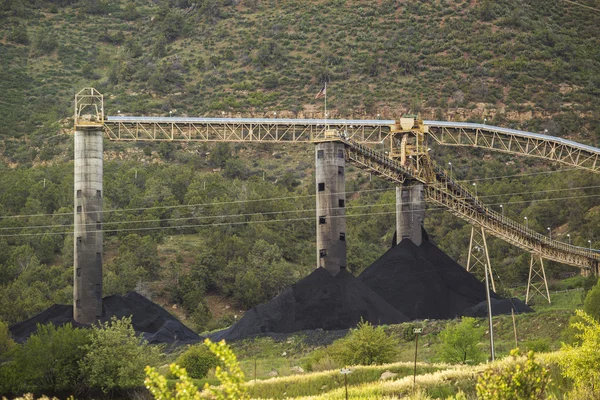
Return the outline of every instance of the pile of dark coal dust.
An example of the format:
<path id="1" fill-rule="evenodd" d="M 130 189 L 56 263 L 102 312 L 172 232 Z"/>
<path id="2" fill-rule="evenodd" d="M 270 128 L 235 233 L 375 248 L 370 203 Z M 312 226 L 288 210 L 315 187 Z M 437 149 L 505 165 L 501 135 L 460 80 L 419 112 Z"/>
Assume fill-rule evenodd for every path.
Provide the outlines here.
<path id="1" fill-rule="evenodd" d="M 124 296 L 116 295 L 105 297 L 103 301 L 103 313 L 100 322 L 109 321 L 114 315 L 118 318 L 127 317 L 132 317 L 132 325 L 137 334 L 142 336 L 151 344 L 165 343 L 170 344 L 185 344 L 198 342 L 201 338 L 197 334 L 177 320 L 174 316 L 155 303 L 134 292 L 129 292 Z M 9 329 L 15 341 L 22 343 L 32 334 L 36 332 L 38 324 L 44 325 L 49 323 L 60 326 L 70 323 L 77 327 L 90 327 L 87 325 L 79 324 L 73 320 L 73 305 L 53 305 L 44 311 L 25 321 L 12 325 Z"/>
<path id="2" fill-rule="evenodd" d="M 288 333 L 314 329 L 335 330 L 353 328 L 362 320 L 377 324 L 393 324 L 408 321 L 407 317 L 393 307 L 345 270 L 341 270 L 335 277 L 323 268 L 318 268 L 309 275 L 286 289 L 276 297 L 265 303 L 257 306 L 245 313 L 241 320 L 226 330 L 218 332 L 210 336 L 214 340 L 224 339 L 229 341 L 266 333 Z"/>

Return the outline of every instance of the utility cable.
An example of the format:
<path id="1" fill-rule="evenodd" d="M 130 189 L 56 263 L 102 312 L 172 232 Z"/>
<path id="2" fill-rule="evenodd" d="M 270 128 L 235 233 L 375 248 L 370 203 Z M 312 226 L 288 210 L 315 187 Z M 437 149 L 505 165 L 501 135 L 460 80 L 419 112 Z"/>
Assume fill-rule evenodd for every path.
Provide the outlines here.
<path id="1" fill-rule="evenodd" d="M 294 210 L 286 210 L 266 212 L 261 212 L 238 214 L 229 214 L 207 215 L 158 219 L 118 221 L 114 221 L 102 222 L 103 225 L 136 224 L 141 223 L 166 222 L 199 219 L 205 219 L 235 217 L 261 216 L 294 213 L 325 211 L 328 209 L 322 209 L 310 208 L 312 209 Z M 544 201 L 562 200 L 593 197 L 599 197 L 600 193 L 593 195 L 569 196 L 568 197 L 544 199 L 534 199 L 518 201 L 514 201 L 509 203 L 487 203 L 486 206 L 503 205 L 505 204 L 510 205 L 525 203 Z M 0 231 L 24 229 L 59 228 L 71 227 L 75 225 L 71 223 L 69 224 L 39 225 L 7 227 L 1 227 Z M 333 210 L 362 208 L 388 206 L 395 206 L 395 203 L 375 203 L 343 207 L 334 207 Z M 427 208 L 428 211 L 447 210 L 447 207 L 440 206 Z M 96 226 L 97 222 L 91 222 L 87 224 L 79 224 L 83 227 L 90 226 Z M 420 204 L 420 202 L 410 202 L 404 204 Z M 496 197 L 501 195 L 489 195 L 489 197 Z M 538 192 L 526 192 L 532 194 Z M 563 190 L 573 190 L 573 188 Z M 412 212 L 410 210 L 402 212 Z M 479 196 L 479 198 L 484 197 L 488 196 Z M 548 191 L 539 191 L 541 193 Z"/>
<path id="2" fill-rule="evenodd" d="M 181 205 L 160 206 L 136 208 L 103 210 L 102 213 L 109 213 L 123 211 L 139 211 L 155 209 L 160 209 L 181 208 L 207 206 L 244 203 L 254 202 L 269 201 L 290 200 L 294 199 L 315 197 L 317 194 L 290 196 L 243 200 L 237 200 L 224 202 L 210 203 L 187 204 Z M 577 170 L 576 168 L 551 171 L 544 171 L 526 174 L 517 174 L 467 180 L 459 180 L 455 181 L 464 183 L 487 180 L 495 180 L 504 178 L 545 174 Z M 36 217 L 54 216 L 73 215 L 72 211 L 67 213 L 46 213 L 19 215 L 0 216 L 0 220 L 4 219 Z M 335 194 L 363 193 L 376 192 L 395 190 L 395 188 L 383 188 L 379 189 L 372 189 L 353 191 L 349 191 L 334 193 Z"/>
<path id="3" fill-rule="evenodd" d="M 106 232 L 139 231 L 165 229 L 181 229 L 195 227 L 234 225 L 265 223 L 309 220 L 316 220 L 315 216 L 307 217 L 284 219 L 279 219 L 260 221 L 247 221 L 229 222 L 206 224 L 197 224 L 173 226 L 148 227 L 99 230 L 96 232 Z M 38 236 L 48 234 L 56 235 L 69 234 L 73 234 L 72 230 L 64 232 L 47 232 L 10 234 L 0 235 L 0 237 Z M 395 214 L 396 210 L 393 211 L 373 213 L 355 214 L 346 214 L 345 217 L 353 217 L 379 215 Z M 541 199 L 535 201 L 554 201 L 585 197 L 600 197 L 600 193 L 596 195 L 577 196 L 549 199 Z M 438 206 L 434 208 L 427 208 L 426 211 L 447 211 L 448 207 L 442 206 Z M 210 216 L 206 218 L 214 218 L 227 217 L 227 215 Z M 395 205 L 395 203 L 382 203 L 375 206 Z M 525 203 L 530 201 L 522 201 L 520 202 L 513 202 L 509 204 Z M 330 218 L 339 218 L 345 216 L 330 216 Z M 169 218 L 160 221 L 168 222 Z M 192 217 L 188 219 L 196 219 L 199 217 Z M 65 225 L 58 225 L 61 227 L 65 227 Z M 139 221 L 131 221 L 134 223 Z"/>

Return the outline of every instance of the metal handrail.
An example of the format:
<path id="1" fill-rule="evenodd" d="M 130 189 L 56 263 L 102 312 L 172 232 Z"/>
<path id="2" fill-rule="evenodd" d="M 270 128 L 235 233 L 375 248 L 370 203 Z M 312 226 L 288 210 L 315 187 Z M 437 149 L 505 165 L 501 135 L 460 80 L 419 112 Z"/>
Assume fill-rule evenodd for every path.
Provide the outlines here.
<path id="1" fill-rule="evenodd" d="M 397 160 L 389 158 L 384 154 L 342 136 L 338 139 L 354 150 L 380 164 L 389 167 L 414 180 L 418 180 L 431 187 L 439 187 L 443 192 L 459 199 L 476 213 L 482 217 L 485 226 L 515 232 L 524 238 L 528 247 L 540 250 L 544 247 L 551 248 L 567 253 L 584 257 L 596 261 L 600 261 L 600 252 L 564 243 L 550 238 L 526 227 L 507 217 L 489 208 L 461 184 L 451 179 L 445 170 L 441 168 L 431 160 L 431 166 L 434 172 L 435 182 L 426 182 L 419 178 L 417 171 L 411 166 L 403 166 Z"/>

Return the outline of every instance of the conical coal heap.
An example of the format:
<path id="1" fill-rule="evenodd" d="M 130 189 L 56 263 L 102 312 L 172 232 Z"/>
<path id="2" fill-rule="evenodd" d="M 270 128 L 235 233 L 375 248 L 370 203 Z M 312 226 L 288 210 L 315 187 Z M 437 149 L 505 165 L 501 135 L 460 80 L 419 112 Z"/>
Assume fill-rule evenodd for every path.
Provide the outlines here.
<path id="1" fill-rule="evenodd" d="M 416 246 L 412 241 L 405 239 L 396 246 L 390 249 L 363 272 L 358 279 L 390 304 L 411 319 L 445 319 L 454 318 L 461 315 L 463 311 L 478 304 L 486 299 L 484 284 L 468 272 L 427 239 L 420 246 Z"/>
<path id="2" fill-rule="evenodd" d="M 237 340 L 246 337 L 263 333 L 289 333 L 298 331 L 319 329 L 330 330 L 348 329 L 354 327 L 362 320 L 377 324 L 389 324 L 405 322 L 408 318 L 359 281 L 349 272 L 341 270 L 335 277 L 323 268 L 318 268 L 309 275 L 286 289 L 276 297 L 251 309 L 235 324 L 226 330 L 212 335 L 213 339 Z"/>

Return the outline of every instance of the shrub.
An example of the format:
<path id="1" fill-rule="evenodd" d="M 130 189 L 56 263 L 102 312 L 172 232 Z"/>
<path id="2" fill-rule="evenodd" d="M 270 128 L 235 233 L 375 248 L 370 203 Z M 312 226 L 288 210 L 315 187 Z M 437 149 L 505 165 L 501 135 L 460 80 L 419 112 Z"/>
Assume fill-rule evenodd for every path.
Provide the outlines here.
<path id="1" fill-rule="evenodd" d="M 128 389 L 142 386 L 144 378 L 144 367 L 159 362 L 159 348 L 155 346 L 150 346 L 146 341 L 135 336 L 135 332 L 131 324 L 131 318 L 118 319 L 114 316 L 110 321 L 93 328 L 90 344 L 85 346 L 86 354 L 80 365 L 83 374 L 87 379 L 87 383 L 90 387 L 99 389 L 106 393 L 118 389 Z"/>
<path id="2" fill-rule="evenodd" d="M 563 375 L 573 380 L 576 390 L 583 391 L 597 392 L 600 384 L 600 352 L 597 351 L 600 346 L 600 323 L 590 315 L 581 310 L 577 310 L 576 313 L 580 320 L 571 324 L 573 328 L 580 333 L 574 335 L 581 340 L 581 344 L 563 344 L 562 350 L 564 355 L 557 360 L 563 371 Z"/>
<path id="3" fill-rule="evenodd" d="M 207 382 L 204 389 L 210 393 L 215 400 L 245 400 L 249 399 L 244 384 L 244 375 L 240 368 L 235 355 L 224 341 L 217 343 L 213 343 L 207 338 L 204 343 L 209 350 L 219 359 L 223 360 L 223 367 L 217 365 L 215 374 L 221 383 L 218 387 L 211 387 Z M 194 384 L 188 375 L 186 370 L 175 364 L 170 364 L 170 374 L 178 377 L 174 393 L 169 389 L 166 378 L 158 373 L 153 367 L 145 367 L 146 378 L 143 382 L 152 395 L 158 400 L 169 400 L 174 399 L 183 400 L 200 399 L 198 388 Z"/>
<path id="4" fill-rule="evenodd" d="M 23 24 L 19 24 L 13 28 L 8 37 L 9 40 L 15 43 L 25 45 L 29 44 L 29 38 L 26 26 Z"/>
<path id="5" fill-rule="evenodd" d="M 478 378 L 478 382 L 476 388 L 478 399 L 483 400 L 514 400 L 537 399 L 544 399 L 545 390 L 549 380 L 549 370 L 534 360 L 534 351 L 529 351 L 526 361 L 518 361 L 519 349 L 514 349 L 510 352 L 514 362 L 510 364 L 507 368 L 490 367 Z"/>
<path id="6" fill-rule="evenodd" d="M 38 31 L 38 32 L 35 38 L 34 44 L 36 49 L 40 51 L 41 53 L 46 54 L 52 53 L 58 46 L 58 41 L 56 33 L 51 31 L 48 29 L 42 29 Z"/>
<path id="7" fill-rule="evenodd" d="M 82 378 L 77 364 L 85 357 L 85 347 L 90 341 L 90 336 L 88 331 L 81 329 L 73 328 L 70 323 L 58 328 L 51 324 L 37 326 L 37 332 L 31 335 L 24 344 L 15 349 L 13 361 L 8 364 L 9 372 L 12 376 L 12 392 L 40 392 L 74 390 Z"/>
<path id="8" fill-rule="evenodd" d="M 396 339 L 386 334 L 382 326 L 374 326 L 368 322 L 361 321 L 358 325 L 356 329 L 351 329 L 349 335 L 333 344 L 332 353 L 332 357 L 341 364 L 348 365 L 367 365 L 388 363 L 394 360 L 398 343 Z"/>
<path id="9" fill-rule="evenodd" d="M 532 339 L 525 341 L 524 346 L 528 351 L 533 351 L 537 353 L 550 351 L 550 342 L 548 338 L 539 338 L 535 339 Z"/>
<path id="10" fill-rule="evenodd" d="M 584 301 L 584 311 L 589 315 L 596 319 L 600 319 L 600 280 L 598 280 L 597 284 L 588 291 Z"/>
<path id="11" fill-rule="evenodd" d="M 476 319 L 469 317 L 463 317 L 460 323 L 447 326 L 440 334 L 441 344 L 440 357 L 443 361 L 453 363 L 465 363 L 469 362 L 476 363 L 483 360 L 484 356 L 482 351 L 478 348 L 478 344 L 481 340 L 484 334 L 484 327 L 476 327 Z"/>
<path id="12" fill-rule="evenodd" d="M 206 383 L 204 389 L 212 394 L 218 400 L 242 400 L 249 399 L 244 384 L 244 374 L 240 367 L 235 355 L 228 345 L 223 340 L 218 343 L 214 343 L 207 339 L 203 342 L 223 363 L 224 367 L 217 366 L 215 370 L 215 375 L 220 382 L 219 387 L 213 387 Z"/>
<path id="13" fill-rule="evenodd" d="M 6 357 L 7 357 L 11 350 L 15 347 L 15 343 L 12 339 L 7 324 L 0 320 L 0 362 Z"/>
<path id="14" fill-rule="evenodd" d="M 177 360 L 177 364 L 181 367 L 186 369 L 187 373 L 191 378 L 202 379 L 208 374 L 209 370 L 216 367 L 219 363 L 215 355 L 204 344 L 200 344 L 189 347 L 185 352 L 181 354 Z"/>

